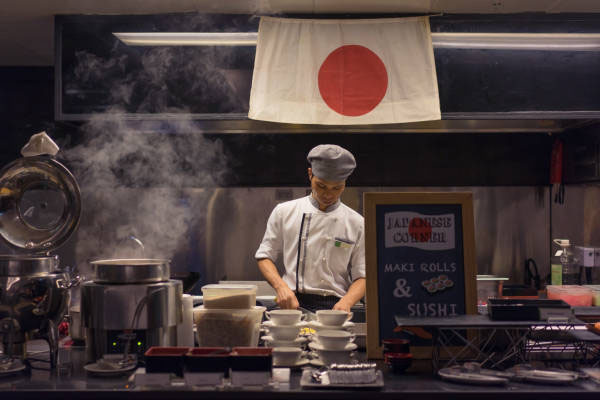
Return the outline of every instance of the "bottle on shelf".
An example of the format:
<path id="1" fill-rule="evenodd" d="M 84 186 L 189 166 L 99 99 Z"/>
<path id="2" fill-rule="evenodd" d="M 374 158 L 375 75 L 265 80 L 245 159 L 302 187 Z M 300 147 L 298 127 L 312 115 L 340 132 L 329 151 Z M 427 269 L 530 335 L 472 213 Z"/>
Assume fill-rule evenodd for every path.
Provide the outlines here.
<path id="1" fill-rule="evenodd" d="M 554 239 L 553 242 L 562 248 L 557 251 L 555 255 L 560 257 L 562 277 L 562 285 L 576 285 L 580 284 L 580 273 L 576 258 L 574 256 L 574 252 L 569 239 Z"/>

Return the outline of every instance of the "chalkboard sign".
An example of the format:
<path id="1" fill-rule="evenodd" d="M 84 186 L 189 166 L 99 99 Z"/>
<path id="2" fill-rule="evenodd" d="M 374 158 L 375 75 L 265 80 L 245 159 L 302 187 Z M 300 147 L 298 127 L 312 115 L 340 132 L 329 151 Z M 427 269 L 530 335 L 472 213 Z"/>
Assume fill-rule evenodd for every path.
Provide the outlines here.
<path id="1" fill-rule="evenodd" d="M 367 349 L 369 358 L 382 358 L 382 339 L 403 337 L 397 328 L 396 318 L 424 317 L 441 318 L 476 313 L 476 274 L 472 193 L 364 193 L 364 203 L 367 279 Z M 426 358 L 430 356 L 431 340 L 427 338 L 427 332 L 420 334 L 411 331 L 411 351 L 415 357 Z"/>

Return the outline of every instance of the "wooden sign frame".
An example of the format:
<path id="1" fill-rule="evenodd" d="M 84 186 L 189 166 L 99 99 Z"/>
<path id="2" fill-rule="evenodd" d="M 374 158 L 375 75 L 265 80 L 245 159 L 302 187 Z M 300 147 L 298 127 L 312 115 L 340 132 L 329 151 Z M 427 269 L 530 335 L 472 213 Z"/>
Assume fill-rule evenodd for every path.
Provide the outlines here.
<path id="1" fill-rule="evenodd" d="M 366 276 L 367 326 L 367 355 L 369 359 L 383 358 L 383 349 L 381 344 L 379 315 L 380 297 L 378 292 L 379 284 L 379 276 L 377 237 L 377 207 L 381 205 L 457 205 L 461 206 L 462 226 L 463 262 L 465 298 L 465 314 L 477 314 L 476 279 L 477 272 L 475 248 L 473 203 L 472 192 L 400 192 L 396 193 L 384 192 L 366 192 L 363 197 L 365 225 Z M 431 346 L 420 346 L 410 349 L 414 357 L 425 359 L 431 358 Z"/>

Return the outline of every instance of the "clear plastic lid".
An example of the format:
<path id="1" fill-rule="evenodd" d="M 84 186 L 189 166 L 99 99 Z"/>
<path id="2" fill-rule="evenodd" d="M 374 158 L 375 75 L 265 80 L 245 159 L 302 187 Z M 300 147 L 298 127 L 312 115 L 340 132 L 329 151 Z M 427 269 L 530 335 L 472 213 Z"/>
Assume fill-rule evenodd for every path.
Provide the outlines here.
<path id="1" fill-rule="evenodd" d="M 205 290 L 212 291 L 217 291 L 221 290 L 226 291 L 250 291 L 257 292 L 257 285 L 229 284 L 210 284 L 202 287 L 203 294 Z"/>
<path id="2" fill-rule="evenodd" d="M 583 294 L 588 293 L 592 290 L 589 287 L 577 285 L 548 285 L 546 288 L 547 290 L 553 292 L 551 291 L 566 293 L 581 293 Z"/>
<path id="3" fill-rule="evenodd" d="M 77 227 L 81 213 L 81 205 L 80 190 L 74 177 L 63 165 L 51 157 L 47 156 L 37 156 L 17 159 L 0 170 L 0 237 L 10 246 L 30 254 L 46 252 L 56 249 L 66 241 Z"/>
<path id="4" fill-rule="evenodd" d="M 248 309 L 254 307 L 256 304 L 256 297 L 257 285 L 229 284 L 211 284 L 202 287 L 204 306 L 208 309 Z"/>

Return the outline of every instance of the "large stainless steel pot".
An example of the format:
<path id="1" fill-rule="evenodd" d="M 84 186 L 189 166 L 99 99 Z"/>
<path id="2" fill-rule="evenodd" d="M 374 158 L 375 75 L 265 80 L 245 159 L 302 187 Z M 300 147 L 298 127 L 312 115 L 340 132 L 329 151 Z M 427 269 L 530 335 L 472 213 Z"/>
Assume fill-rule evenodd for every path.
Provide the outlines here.
<path id="1" fill-rule="evenodd" d="M 107 259 L 105 260 L 98 260 L 90 262 L 92 266 L 94 278 L 94 282 L 99 283 L 130 284 L 163 282 L 169 280 L 170 271 L 169 260 L 161 259 Z"/>
<path id="2" fill-rule="evenodd" d="M 70 288 L 79 283 L 79 277 L 73 276 L 67 271 L 59 268 L 58 256 L 34 256 L 0 255 L 0 335 L 3 341 L 5 352 L 15 356 L 21 356 L 25 350 L 24 345 L 25 341 L 35 335 L 48 339 L 52 351 L 51 360 L 54 364 L 56 360 L 57 326 L 66 312 L 70 298 Z"/>
<path id="3" fill-rule="evenodd" d="M 111 259 L 92 261 L 93 281 L 82 283 L 81 316 L 85 332 L 88 361 L 94 361 L 108 353 L 121 353 L 130 351 L 141 354 L 151 346 L 173 346 L 177 344 L 177 326 L 182 320 L 182 282 L 169 279 L 169 260 L 159 259 Z M 132 336 L 136 345 L 130 348 Z"/>
<path id="4" fill-rule="evenodd" d="M 57 344 L 57 325 L 67 312 L 70 295 L 69 289 L 80 282 L 78 277 L 73 277 L 59 266 L 58 257 L 47 255 L 66 241 L 77 227 L 81 212 L 81 204 L 79 187 L 73 176 L 61 163 L 48 156 L 23 157 L 14 161 L 0 170 L 0 239 L 20 253 L 19 255 L 0 255 L 0 335 L 5 353 L 16 356 L 25 355 L 25 341 L 35 336 L 47 339 L 51 350 L 51 365 L 56 366 Z"/>

